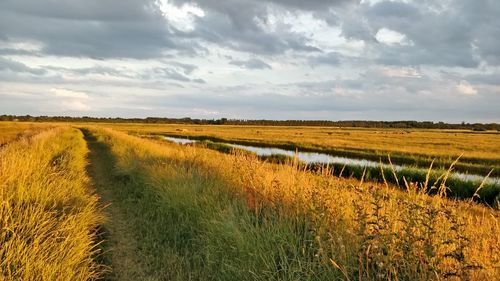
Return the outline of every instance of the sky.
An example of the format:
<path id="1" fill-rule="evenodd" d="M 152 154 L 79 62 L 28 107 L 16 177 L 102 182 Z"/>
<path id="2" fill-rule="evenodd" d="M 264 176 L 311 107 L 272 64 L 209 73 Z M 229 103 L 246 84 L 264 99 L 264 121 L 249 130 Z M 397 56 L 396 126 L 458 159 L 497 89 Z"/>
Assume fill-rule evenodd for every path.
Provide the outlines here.
<path id="1" fill-rule="evenodd" d="M 500 1 L 492 0 L 229 0 L 0 0 L 0 114 L 89 116 L 102 117 L 187 117 L 198 118 L 364 120 L 421 120 L 455 122 L 500 122 Z"/>

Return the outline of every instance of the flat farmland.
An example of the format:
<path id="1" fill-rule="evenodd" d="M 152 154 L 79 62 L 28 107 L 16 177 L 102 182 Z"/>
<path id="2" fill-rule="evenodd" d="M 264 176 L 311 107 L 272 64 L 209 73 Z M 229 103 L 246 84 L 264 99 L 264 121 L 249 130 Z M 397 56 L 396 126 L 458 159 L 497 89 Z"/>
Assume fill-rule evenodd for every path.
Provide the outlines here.
<path id="1" fill-rule="evenodd" d="M 403 129 L 376 129 L 354 128 L 306 127 L 250 126 L 170 125 L 112 124 L 113 128 L 123 131 L 141 134 L 149 133 L 200 137 L 201 136 L 217 137 L 222 139 L 231 140 L 255 141 L 265 144 L 294 144 L 300 147 L 306 147 L 322 149 L 335 148 L 350 150 L 363 150 L 384 153 L 392 153 L 438 157 L 455 158 L 462 154 L 464 158 L 470 158 L 500 160 L 500 132 L 477 132 L 461 130 L 433 130 Z"/>

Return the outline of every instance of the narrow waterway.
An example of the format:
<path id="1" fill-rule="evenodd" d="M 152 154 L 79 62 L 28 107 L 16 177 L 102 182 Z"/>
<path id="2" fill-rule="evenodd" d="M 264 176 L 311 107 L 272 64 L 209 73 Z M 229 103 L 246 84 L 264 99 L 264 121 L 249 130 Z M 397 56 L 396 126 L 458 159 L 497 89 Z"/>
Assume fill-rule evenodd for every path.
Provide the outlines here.
<path id="1" fill-rule="evenodd" d="M 259 156 L 284 155 L 294 157 L 296 156 L 299 160 L 308 164 L 317 163 L 321 163 L 325 164 L 330 163 L 334 163 L 343 165 L 347 165 L 365 167 L 380 167 L 380 163 L 375 161 L 369 160 L 335 156 L 323 153 L 294 151 L 277 148 L 262 147 L 236 144 L 230 143 L 223 143 L 223 144 L 255 153 Z M 453 172 L 452 177 L 465 181 L 478 182 L 482 181 L 485 177 L 481 175 L 470 174 L 455 172 Z M 195 143 L 197 140 L 191 140 L 186 138 L 182 138 L 165 136 L 166 140 L 180 144 L 186 144 Z M 422 172 L 428 171 L 425 169 L 401 165 L 393 165 L 394 169 L 397 171 L 409 168 L 422 170 Z M 500 178 L 488 178 L 485 183 L 496 185 L 500 185 Z M 390 166 L 386 164 L 382 164 L 384 168 L 390 168 Z"/>

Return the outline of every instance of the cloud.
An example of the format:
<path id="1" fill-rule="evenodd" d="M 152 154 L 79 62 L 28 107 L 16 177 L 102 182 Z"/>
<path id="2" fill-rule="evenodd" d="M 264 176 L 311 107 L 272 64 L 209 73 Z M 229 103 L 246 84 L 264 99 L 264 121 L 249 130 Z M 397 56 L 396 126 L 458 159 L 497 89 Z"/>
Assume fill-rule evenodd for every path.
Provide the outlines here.
<path id="1" fill-rule="evenodd" d="M 411 42 L 408 42 L 408 40 L 405 35 L 395 31 L 385 28 L 383 28 L 376 32 L 375 39 L 376 37 L 377 41 L 385 44 L 390 46 L 397 45 L 411 45 Z"/>
<path id="2" fill-rule="evenodd" d="M 53 88 L 49 90 L 54 98 L 52 105 L 51 103 L 45 105 L 45 110 L 50 112 L 57 111 L 65 111 L 63 112 L 72 111 L 78 111 L 76 112 L 84 111 L 88 111 L 92 109 L 88 104 L 89 97 L 87 93 L 80 91 L 71 90 L 62 88 Z"/>
<path id="3" fill-rule="evenodd" d="M 319 65 L 327 65 L 336 66 L 340 64 L 341 63 L 340 58 L 340 54 L 339 54 L 335 52 L 328 52 L 330 53 L 322 54 L 317 56 L 313 56 L 309 58 L 309 63 L 314 66 Z"/>
<path id="4" fill-rule="evenodd" d="M 352 118 L 371 119 L 498 120 L 500 50 L 500 2 L 490 0 L 403 1 L 373 0 L 271 0 L 267 1 L 247 0 L 47 0 L 2 0 L 0 4 L 0 109 L 4 112 L 24 114 L 30 113 L 118 115 L 132 116 L 163 115 L 219 117 L 336 119 Z"/>
<path id="5" fill-rule="evenodd" d="M 379 63 L 394 65 L 428 65 L 473 68 L 477 67 L 482 60 L 489 64 L 496 65 L 500 64 L 500 53 L 497 48 L 500 44 L 499 37 L 491 35 L 500 32 L 500 18 L 496 16 L 500 11 L 500 2 L 485 0 L 474 1 L 462 0 L 452 0 L 441 3 L 427 1 L 423 2 L 411 1 L 381 1 L 374 4 L 363 4 L 346 16 L 347 20 L 343 25 L 343 35 L 347 38 L 355 38 L 364 40 L 370 43 Z M 377 46 L 373 38 L 385 43 L 390 43 Z"/>
<path id="6" fill-rule="evenodd" d="M 456 86 L 457 91 L 463 94 L 468 95 L 476 95 L 478 92 L 474 87 L 470 85 L 467 81 L 463 80 Z"/>
<path id="7" fill-rule="evenodd" d="M 34 75 L 42 75 L 47 73 L 46 69 L 34 68 L 29 67 L 22 63 L 9 59 L 0 57 L 0 72 L 3 71 L 10 71 L 16 73 L 26 73 Z"/>
<path id="8" fill-rule="evenodd" d="M 202 83 L 200 84 L 207 83 L 203 79 L 199 78 L 191 78 L 184 74 L 172 68 L 166 67 L 156 67 L 138 75 L 144 79 L 167 79 L 182 82 L 189 82 Z M 186 69 L 185 67 L 181 67 L 182 69 Z"/>
<path id="9" fill-rule="evenodd" d="M 223 47 L 255 54 L 266 55 L 272 55 L 281 54 L 289 50 L 301 52 L 316 52 L 321 50 L 309 44 L 307 37 L 297 33 L 293 32 L 288 24 L 282 24 L 273 30 L 268 27 L 272 20 L 271 10 L 283 13 L 287 11 L 291 8 L 295 10 L 301 6 L 295 1 L 290 2 L 291 5 L 284 5 L 289 1 L 280 1 L 273 3 L 280 5 L 270 6 L 272 2 L 258 1 L 233 0 L 229 2 L 210 0 L 205 1 L 200 1 L 195 3 L 204 11 L 204 16 L 195 18 L 194 24 L 195 26 L 194 30 L 184 35 L 190 38 L 197 38 Z M 173 2 L 179 5 L 194 2 L 178 0 Z M 328 6 L 333 3 L 318 1 L 317 2 Z"/>
<path id="10" fill-rule="evenodd" d="M 61 104 L 63 111 L 88 111 L 92 108 L 90 106 L 81 101 L 77 100 L 63 100 Z"/>
<path id="11" fill-rule="evenodd" d="M 191 64 L 182 63 L 174 61 L 168 61 L 170 62 L 166 62 L 166 64 L 178 67 L 179 68 L 187 75 L 191 74 L 191 73 L 199 68 L 198 66 Z"/>
<path id="12" fill-rule="evenodd" d="M 475 74 L 471 74 L 464 76 L 464 80 L 468 81 L 473 84 L 482 84 L 500 86 L 500 71 L 496 71 L 498 72 L 486 73 Z"/>
<path id="13" fill-rule="evenodd" d="M 271 65 L 268 64 L 260 59 L 252 58 L 253 59 L 243 60 L 233 60 L 229 62 L 230 64 L 242 67 L 242 68 L 251 69 L 272 69 Z"/>
<path id="14" fill-rule="evenodd" d="M 70 98 L 75 99 L 88 99 L 88 95 L 85 93 L 80 91 L 76 91 L 60 88 L 52 88 L 51 91 L 56 97 Z"/>
<path id="15" fill-rule="evenodd" d="M 35 40 L 43 46 L 41 52 L 52 55 L 100 58 L 149 58 L 162 56 L 165 51 L 179 51 L 194 52 L 197 46 L 195 42 L 187 43 L 180 38 L 176 39 L 169 27 L 168 21 L 161 13 L 156 1 L 150 0 L 114 0 L 100 1 L 96 0 L 82 1 L 66 1 L 58 0 L 41 2 L 34 0 L 5 0 L 0 3 L 0 25 L 5 36 L 11 40 Z M 42 26 L 44 28 L 33 28 Z"/>

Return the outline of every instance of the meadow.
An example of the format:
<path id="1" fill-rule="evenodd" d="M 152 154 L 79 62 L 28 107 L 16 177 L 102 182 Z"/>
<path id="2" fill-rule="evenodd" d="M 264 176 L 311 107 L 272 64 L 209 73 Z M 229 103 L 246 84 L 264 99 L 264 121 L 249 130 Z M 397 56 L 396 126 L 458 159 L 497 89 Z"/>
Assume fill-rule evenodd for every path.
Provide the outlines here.
<path id="1" fill-rule="evenodd" d="M 500 133 L 495 131 L 482 132 L 459 130 L 401 129 L 379 129 L 316 127 L 245 126 L 192 125 L 109 124 L 115 129 L 138 135 L 159 134 L 163 135 L 187 137 L 218 142 L 230 142 L 242 144 L 275 147 L 294 150 L 299 149 L 303 151 L 324 152 L 328 154 L 387 162 L 387 156 L 390 155 L 393 164 L 402 164 L 413 165 L 426 168 L 433 162 L 434 167 L 446 169 L 460 156 L 460 162 L 455 165 L 455 169 L 459 171 L 486 175 L 494 168 L 493 176 L 500 175 Z"/>
<path id="2" fill-rule="evenodd" d="M 0 244 L 0 274 L 4 279 L 41 280 L 95 280 L 101 278 L 115 280 L 495 280 L 500 274 L 500 212 L 470 199 L 456 200 L 446 198 L 446 181 L 442 182 L 434 196 L 426 194 L 431 184 L 428 179 L 413 183 L 405 181 L 396 184 L 337 177 L 328 168 L 308 169 L 293 160 L 263 161 L 254 155 L 236 150 L 223 153 L 201 146 L 183 146 L 156 139 L 147 139 L 134 136 L 155 133 L 200 134 L 208 132 L 177 126 L 111 125 L 79 124 L 73 127 L 55 125 L 36 134 L 15 138 L 0 148 L 0 179 L 2 183 L 2 198 Z M 469 157 L 481 159 L 498 159 L 498 150 L 486 151 L 499 139 L 495 134 L 464 133 L 460 138 L 483 139 L 467 151 Z M 461 151 L 458 145 L 446 151 L 446 157 Z M 414 142 L 395 138 L 392 143 Z M 442 155 L 427 151 L 428 156 Z M 253 137 L 241 134 L 241 139 Z"/>
<path id="3" fill-rule="evenodd" d="M 33 135 L 45 129 L 53 126 L 52 124 L 42 123 L 44 124 L 36 123 L 31 123 L 9 122 L 0 122 L 0 147 L 5 144 L 16 139 L 24 136 L 28 136 Z"/>

